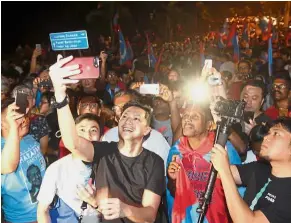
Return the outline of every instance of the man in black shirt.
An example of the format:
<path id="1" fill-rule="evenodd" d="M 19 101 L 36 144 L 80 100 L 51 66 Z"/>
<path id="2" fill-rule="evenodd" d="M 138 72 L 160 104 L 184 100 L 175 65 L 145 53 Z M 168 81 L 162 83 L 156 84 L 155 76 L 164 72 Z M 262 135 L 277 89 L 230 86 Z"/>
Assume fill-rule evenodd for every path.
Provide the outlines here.
<path id="1" fill-rule="evenodd" d="M 265 223 L 269 222 L 274 223 L 284 223 L 291 222 L 291 160 L 291 119 L 277 120 L 275 124 L 264 138 L 260 152 L 260 157 L 269 162 L 255 162 L 244 165 L 234 166 L 230 166 L 225 149 L 218 145 L 215 145 L 212 151 L 212 155 L 211 160 L 221 179 L 229 211 L 233 222 L 240 222 Z M 247 188 L 244 199 L 245 201 L 242 200 L 237 191 L 235 184 L 246 186 Z"/>
<path id="2" fill-rule="evenodd" d="M 266 94 L 266 90 L 263 82 L 258 80 L 250 80 L 244 84 L 241 94 L 240 98 L 246 102 L 245 111 L 245 119 L 249 119 L 243 122 L 242 125 L 239 123 L 234 124 L 232 127 L 232 133 L 229 138 L 231 142 L 242 156 L 247 152 L 248 147 L 248 136 L 251 130 L 255 125 L 264 123 L 271 122 L 271 119 L 267 116 L 265 114 L 262 110 L 262 106 L 264 103 Z M 252 117 L 248 116 L 247 113 L 249 113 Z"/>
<path id="3" fill-rule="evenodd" d="M 63 78 L 80 73 L 79 66 L 75 65 L 65 68 L 61 67 L 72 59 L 72 57 L 62 59 L 58 55 L 58 62 L 50 67 L 50 74 L 54 87 L 58 110 L 58 119 L 63 141 L 66 148 L 70 150 L 75 156 L 87 162 L 97 163 L 98 167 L 96 173 L 96 184 L 97 194 L 96 198 L 87 197 L 85 201 L 100 211 L 106 221 L 113 220 L 109 222 L 154 222 L 162 195 L 165 189 L 163 160 L 157 155 L 147 150 L 142 148 L 143 139 L 151 130 L 149 126 L 151 113 L 149 108 L 137 103 L 128 104 L 124 107 L 124 111 L 120 119 L 118 128 L 120 137 L 120 141 L 116 143 L 98 142 L 92 143 L 77 135 L 73 118 L 66 99 L 66 84 L 75 82 L 76 81 Z"/>

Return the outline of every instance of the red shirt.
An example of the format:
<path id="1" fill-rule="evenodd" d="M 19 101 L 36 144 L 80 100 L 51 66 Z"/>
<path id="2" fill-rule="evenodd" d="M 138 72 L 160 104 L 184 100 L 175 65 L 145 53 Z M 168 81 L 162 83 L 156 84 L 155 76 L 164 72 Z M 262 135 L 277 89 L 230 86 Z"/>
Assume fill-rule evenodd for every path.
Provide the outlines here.
<path id="1" fill-rule="evenodd" d="M 275 106 L 272 106 L 268 108 L 265 112 L 265 114 L 273 120 L 275 120 L 279 118 L 280 116 L 279 109 L 275 108 Z M 291 111 L 289 108 L 288 113 L 288 117 L 291 117 Z"/>
<path id="2" fill-rule="evenodd" d="M 241 81 L 237 82 L 232 83 L 229 89 L 228 96 L 229 94 L 230 99 L 235 100 L 240 100 L 240 96 L 242 88 L 243 82 Z"/>
<path id="3" fill-rule="evenodd" d="M 67 147 L 65 147 L 63 142 L 61 138 L 59 145 L 59 159 L 71 153 L 70 151 L 65 148 Z"/>

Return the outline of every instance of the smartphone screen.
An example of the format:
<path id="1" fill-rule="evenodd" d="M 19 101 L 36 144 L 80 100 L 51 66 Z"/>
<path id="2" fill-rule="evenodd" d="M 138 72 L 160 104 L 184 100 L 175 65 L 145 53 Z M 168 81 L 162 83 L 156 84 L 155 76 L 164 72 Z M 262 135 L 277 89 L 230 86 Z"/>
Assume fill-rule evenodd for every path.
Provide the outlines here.
<path id="1" fill-rule="evenodd" d="M 77 57 L 75 58 L 64 66 L 65 67 L 77 64 L 79 64 L 81 72 L 82 73 L 69 77 L 71 79 L 81 80 L 82 79 L 98 79 L 99 77 L 100 72 L 99 67 L 99 58 L 97 57 Z"/>
<path id="2" fill-rule="evenodd" d="M 254 118 L 254 112 L 250 111 L 245 111 L 244 114 L 244 121 L 249 124 L 250 124 L 250 120 L 249 122 L 250 118 L 252 121 Z"/>
<path id="3" fill-rule="evenodd" d="M 41 49 L 41 44 L 36 44 L 36 49 Z"/>
<path id="4" fill-rule="evenodd" d="M 20 108 L 17 111 L 17 112 L 22 114 L 26 114 L 26 108 L 28 107 L 27 94 L 26 94 L 22 92 L 17 92 L 15 101 L 17 106 Z"/>
<path id="5" fill-rule="evenodd" d="M 141 94 L 145 94 L 158 95 L 159 93 L 159 84 L 144 84 L 140 86 L 140 90 L 139 88 Z"/>
<path id="6" fill-rule="evenodd" d="M 207 69 L 211 69 L 212 67 L 212 59 L 206 59 L 205 61 L 205 65 Z"/>

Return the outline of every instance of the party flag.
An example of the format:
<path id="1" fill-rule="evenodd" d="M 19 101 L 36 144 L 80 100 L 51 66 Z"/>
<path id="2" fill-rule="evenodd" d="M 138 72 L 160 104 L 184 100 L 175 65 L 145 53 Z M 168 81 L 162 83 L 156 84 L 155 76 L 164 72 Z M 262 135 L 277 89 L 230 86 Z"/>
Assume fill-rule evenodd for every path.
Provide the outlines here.
<path id="1" fill-rule="evenodd" d="M 249 23 L 245 21 L 243 29 L 242 39 L 246 41 L 248 44 L 249 42 Z"/>
<path id="2" fill-rule="evenodd" d="M 148 48 L 147 51 L 148 55 L 149 67 L 154 68 L 155 68 L 155 66 L 156 62 L 157 62 L 155 57 L 154 54 L 152 46 L 149 39 L 148 34 L 146 34 Z"/>

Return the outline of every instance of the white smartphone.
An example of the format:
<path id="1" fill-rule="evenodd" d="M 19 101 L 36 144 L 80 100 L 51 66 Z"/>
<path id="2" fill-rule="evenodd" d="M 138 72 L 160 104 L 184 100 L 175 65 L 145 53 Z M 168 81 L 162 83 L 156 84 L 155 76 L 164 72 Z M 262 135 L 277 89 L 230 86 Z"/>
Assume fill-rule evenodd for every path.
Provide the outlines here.
<path id="1" fill-rule="evenodd" d="M 36 49 L 41 49 L 41 44 L 36 44 Z"/>
<path id="2" fill-rule="evenodd" d="M 142 85 L 141 85 L 139 90 L 140 92 L 140 94 L 145 94 L 158 95 L 159 93 L 159 84 L 144 84 Z"/>
<path id="3" fill-rule="evenodd" d="M 206 68 L 211 69 L 212 67 L 212 59 L 206 59 L 205 62 Z"/>

